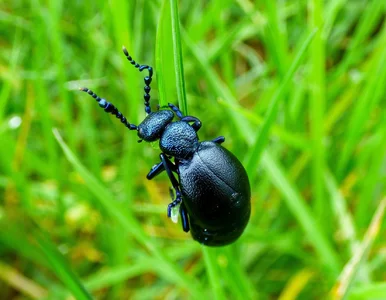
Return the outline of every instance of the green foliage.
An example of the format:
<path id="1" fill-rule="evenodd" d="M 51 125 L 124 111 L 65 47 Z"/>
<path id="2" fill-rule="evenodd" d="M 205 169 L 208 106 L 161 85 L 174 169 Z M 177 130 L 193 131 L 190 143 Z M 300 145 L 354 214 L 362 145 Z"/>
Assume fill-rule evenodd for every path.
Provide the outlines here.
<path id="1" fill-rule="evenodd" d="M 88 2 L 40 1 L 9 1 L 0 4 L 1 53 L 0 58 L 0 299 L 67 299 L 71 295 L 77 299 L 151 299 L 155 298 L 196 299 L 355 299 L 386 298 L 385 234 L 386 180 L 386 100 L 383 86 L 386 79 L 386 5 L 380 0 L 236 1 L 117 0 Z M 201 246 L 166 217 L 166 207 L 170 201 L 168 176 L 162 175 L 149 182 L 145 175 L 159 159 L 156 145 L 138 144 L 136 135 L 101 110 L 90 97 L 78 91 L 79 87 L 86 86 L 115 104 L 131 123 L 138 124 L 145 116 L 143 101 L 143 74 L 129 65 L 121 50 L 123 44 L 138 63 L 152 65 L 155 70 L 151 94 L 152 108 L 172 102 L 204 123 L 199 136 L 204 141 L 224 134 L 225 144 L 246 166 L 252 186 L 252 216 L 244 235 L 234 244 L 220 249 Z"/>

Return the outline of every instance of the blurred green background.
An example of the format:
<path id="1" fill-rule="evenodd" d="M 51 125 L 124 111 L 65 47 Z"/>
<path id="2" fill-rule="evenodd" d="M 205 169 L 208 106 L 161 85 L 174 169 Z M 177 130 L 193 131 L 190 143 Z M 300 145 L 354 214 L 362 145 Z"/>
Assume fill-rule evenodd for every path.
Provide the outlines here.
<path id="1" fill-rule="evenodd" d="M 250 1 L 246 0 L 181 1 L 176 11 L 176 0 L 86 1 L 16 1 L 0 2 L 0 299 L 186 299 L 386 299 L 386 250 L 384 226 L 386 169 L 386 24 L 385 20 L 386 2 L 377 0 Z M 227 138 L 224 145 L 242 161 L 248 172 L 252 188 L 252 216 L 245 233 L 235 244 L 220 248 L 202 247 L 166 217 L 170 185 L 166 173 L 149 182 L 145 177 L 152 165 L 159 161 L 157 145 L 138 144 L 136 135 L 100 109 L 90 97 L 78 91 L 79 87 L 86 86 L 115 104 L 133 124 L 138 124 L 145 116 L 143 104 L 143 74 L 132 68 L 120 49 L 124 44 L 137 62 L 155 67 L 156 73 L 152 85 L 152 106 L 172 102 L 201 119 L 203 126 L 199 133 L 203 141 L 223 135 Z M 183 72 L 185 80 L 175 75 Z M 178 32 L 178 11 L 181 25 Z"/>

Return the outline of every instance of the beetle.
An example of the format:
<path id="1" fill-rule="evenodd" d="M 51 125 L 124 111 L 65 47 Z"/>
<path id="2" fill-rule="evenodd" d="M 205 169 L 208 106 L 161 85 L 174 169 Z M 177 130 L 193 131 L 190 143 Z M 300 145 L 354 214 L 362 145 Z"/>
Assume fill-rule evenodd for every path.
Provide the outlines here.
<path id="1" fill-rule="evenodd" d="M 106 112 L 115 115 L 128 129 L 137 131 L 139 142 L 143 141 L 150 142 L 159 141 L 159 146 L 162 152 L 159 156 L 161 161 L 152 167 L 146 178 L 150 180 L 165 171 L 173 187 L 171 191 L 172 202 L 167 206 L 167 216 L 171 218 L 172 210 L 179 205 L 179 213 L 182 223 L 182 227 L 185 232 L 191 232 L 192 237 L 200 243 L 209 246 L 222 246 L 232 243 L 240 237 L 249 221 L 251 209 L 251 192 L 249 180 L 246 171 L 238 159 L 229 151 L 221 145 L 226 140 L 222 135 L 210 141 L 200 142 L 197 133 L 201 127 L 201 121 L 193 116 L 186 116 L 174 105 L 169 103 L 167 107 L 151 111 L 150 102 L 150 95 L 153 70 L 151 66 L 137 64 L 123 46 L 123 52 L 129 62 L 140 71 L 147 70 L 149 74 L 144 77 L 144 101 L 146 117 L 138 126 L 130 123 L 122 113 L 111 103 L 100 97 L 88 88 L 80 88 L 80 90 L 91 95 Z"/>

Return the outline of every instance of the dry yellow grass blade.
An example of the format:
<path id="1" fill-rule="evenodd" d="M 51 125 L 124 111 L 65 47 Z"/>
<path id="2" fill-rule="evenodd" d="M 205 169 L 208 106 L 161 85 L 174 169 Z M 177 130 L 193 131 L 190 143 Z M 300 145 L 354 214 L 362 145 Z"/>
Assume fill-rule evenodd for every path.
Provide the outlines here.
<path id="1" fill-rule="evenodd" d="M 303 269 L 294 275 L 291 279 L 287 284 L 281 294 L 278 300 L 288 300 L 297 299 L 300 293 L 315 274 L 312 270 L 308 269 Z"/>
<path id="2" fill-rule="evenodd" d="M 42 299 L 46 297 L 48 293 L 44 288 L 37 284 L 33 281 L 26 277 L 17 270 L 4 263 L 0 262 L 0 278 L 5 282 L 21 293 L 34 299 Z"/>
<path id="3" fill-rule="evenodd" d="M 350 287 L 363 261 L 366 257 L 374 241 L 378 235 L 382 222 L 386 207 L 386 197 L 383 198 L 378 207 L 378 208 L 373 217 L 369 227 L 365 234 L 363 241 L 359 246 L 357 250 L 354 255 L 348 262 L 343 269 L 339 277 L 337 282 L 331 291 L 331 298 L 336 300 L 343 299 L 348 293 Z"/>

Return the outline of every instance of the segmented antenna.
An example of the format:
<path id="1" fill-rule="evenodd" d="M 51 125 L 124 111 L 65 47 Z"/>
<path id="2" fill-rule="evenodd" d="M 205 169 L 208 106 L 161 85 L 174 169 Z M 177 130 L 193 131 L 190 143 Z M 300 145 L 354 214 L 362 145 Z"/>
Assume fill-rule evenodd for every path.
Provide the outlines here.
<path id="1" fill-rule="evenodd" d="M 137 126 L 128 122 L 125 116 L 111 103 L 102 98 L 101 98 L 97 95 L 91 90 L 87 88 L 83 87 L 84 88 L 79 88 L 79 90 L 87 93 L 95 99 L 98 103 L 100 107 L 104 109 L 105 112 L 110 113 L 116 116 L 128 129 L 133 130 L 137 130 Z"/>
<path id="2" fill-rule="evenodd" d="M 126 48 L 123 46 L 122 48 L 123 52 L 130 63 L 141 72 L 145 69 L 147 69 L 149 73 L 149 75 L 144 77 L 144 80 L 145 84 L 144 91 L 145 92 L 144 97 L 145 102 L 144 103 L 145 107 L 145 111 L 148 115 L 151 111 L 150 102 L 150 93 L 151 89 L 150 84 L 152 81 L 153 72 L 153 68 L 151 66 L 145 65 L 141 65 L 135 62 L 129 54 Z"/>

